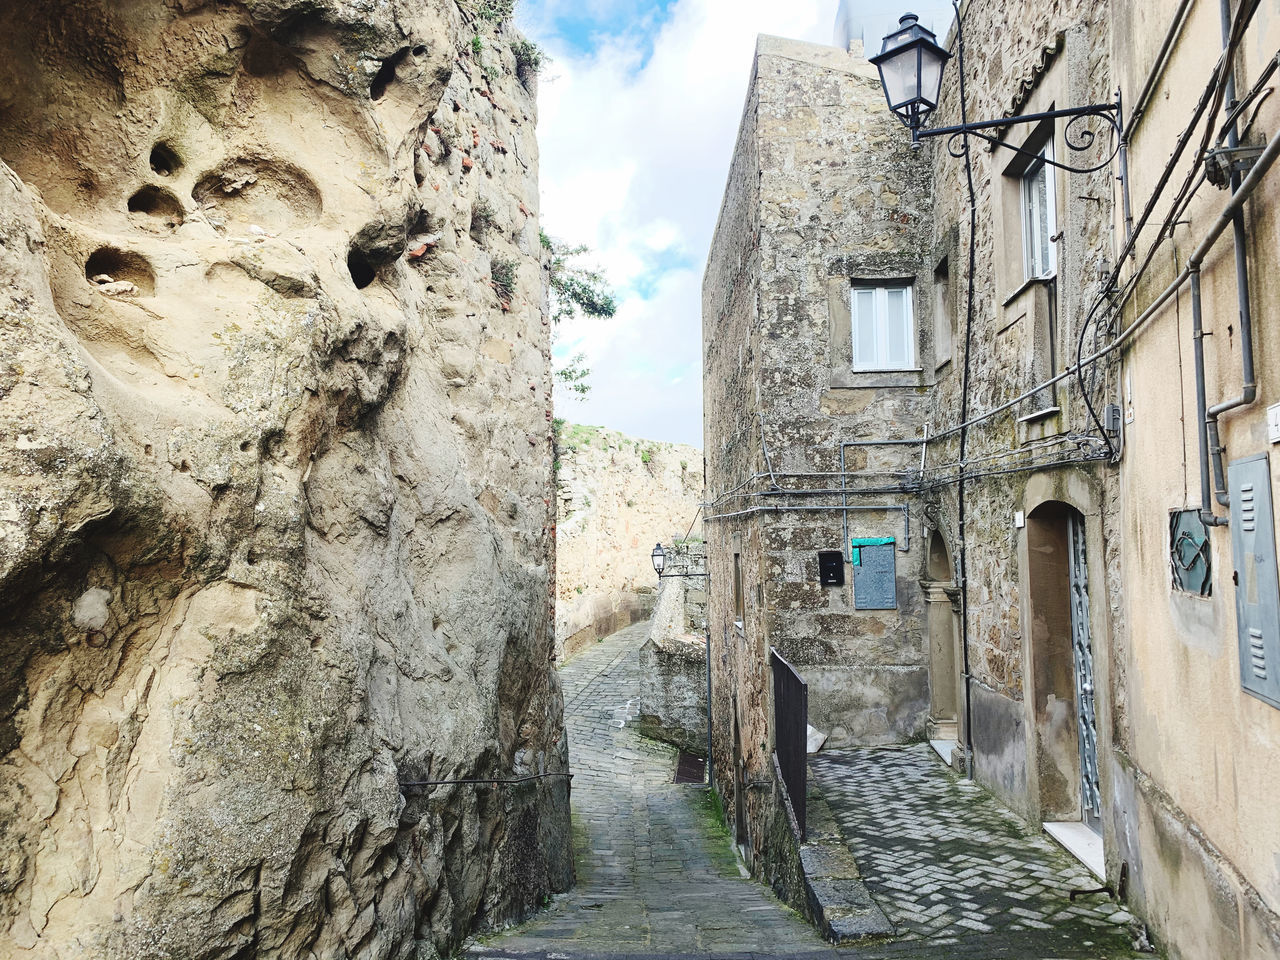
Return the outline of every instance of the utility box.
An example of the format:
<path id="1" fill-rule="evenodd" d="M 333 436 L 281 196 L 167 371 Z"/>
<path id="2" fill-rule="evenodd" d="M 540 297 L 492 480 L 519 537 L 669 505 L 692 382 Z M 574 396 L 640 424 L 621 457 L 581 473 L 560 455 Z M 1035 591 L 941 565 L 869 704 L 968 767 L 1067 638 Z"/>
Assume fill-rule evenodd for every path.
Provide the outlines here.
<path id="1" fill-rule="evenodd" d="M 896 541 L 892 538 L 853 538 L 850 544 L 850 554 L 853 571 L 854 607 L 858 610 L 884 610 L 897 608 L 896 589 Z"/>
<path id="2" fill-rule="evenodd" d="M 1280 707 L 1280 577 L 1278 571 L 1269 459 L 1266 453 L 1230 463 L 1229 474 L 1232 537 L 1241 679 L 1245 691 L 1274 706 Z"/>
<path id="3" fill-rule="evenodd" d="M 832 551 L 819 551 L 818 556 L 820 583 L 824 586 L 843 586 L 845 582 L 844 565 L 844 557 L 842 552 L 838 550 Z"/>

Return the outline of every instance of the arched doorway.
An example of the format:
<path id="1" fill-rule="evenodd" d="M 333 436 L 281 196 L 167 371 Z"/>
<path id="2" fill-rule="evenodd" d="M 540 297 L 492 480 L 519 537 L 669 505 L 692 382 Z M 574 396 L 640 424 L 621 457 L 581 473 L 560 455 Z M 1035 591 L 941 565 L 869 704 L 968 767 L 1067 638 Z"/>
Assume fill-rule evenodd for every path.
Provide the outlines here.
<path id="1" fill-rule="evenodd" d="M 928 735 L 935 748 L 948 763 L 961 740 L 960 715 L 961 689 L 958 651 L 959 639 L 958 598 L 950 556 L 940 532 L 932 532 L 927 560 L 926 575 L 922 585 L 927 607 L 929 651 L 930 707 L 928 723 Z"/>
<path id="2" fill-rule="evenodd" d="M 1100 833 L 1101 827 L 1101 798 L 1098 767 L 1098 751 L 1085 518 L 1078 510 L 1064 503 L 1050 502 L 1037 507 L 1027 519 L 1028 577 L 1030 608 L 1030 692 L 1032 699 L 1036 772 L 1041 819 L 1046 822 L 1077 821 Z"/>

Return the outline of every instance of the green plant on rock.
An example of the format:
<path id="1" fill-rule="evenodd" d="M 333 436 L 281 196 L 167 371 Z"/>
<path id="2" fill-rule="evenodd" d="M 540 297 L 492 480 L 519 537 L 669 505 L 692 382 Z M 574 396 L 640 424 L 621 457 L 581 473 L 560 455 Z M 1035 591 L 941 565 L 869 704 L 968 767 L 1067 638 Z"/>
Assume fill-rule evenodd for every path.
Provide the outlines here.
<path id="1" fill-rule="evenodd" d="M 498 23 L 509 21 L 513 16 L 517 0 L 480 0 L 472 7 L 480 17 L 485 20 Z"/>
<path id="2" fill-rule="evenodd" d="M 579 315 L 597 319 L 607 319 L 616 315 L 617 303 L 602 273 L 573 262 L 589 251 L 586 246 L 571 247 L 548 236 L 544 231 L 540 231 L 540 242 L 544 252 L 544 263 L 548 272 L 551 317 L 554 323 Z M 555 370 L 556 379 L 578 395 L 584 396 L 590 392 L 589 375 L 585 354 L 578 353 Z"/>
<path id="3" fill-rule="evenodd" d="M 539 73 L 547 59 L 542 49 L 535 43 L 525 38 L 519 38 L 512 43 L 512 50 L 516 63 L 518 76 L 524 81 L 529 77 Z"/>
<path id="4" fill-rule="evenodd" d="M 516 281 L 516 262 L 512 259 L 498 256 L 493 258 L 491 265 L 491 285 L 502 301 L 509 303 L 514 297 Z"/>
<path id="5" fill-rule="evenodd" d="M 479 35 L 475 35 L 471 42 L 472 55 L 478 58 L 483 53 L 483 42 Z"/>
<path id="6" fill-rule="evenodd" d="M 584 396 L 590 392 L 590 384 L 586 382 L 591 370 L 586 366 L 586 355 L 580 352 L 567 360 L 555 370 L 555 377 L 572 392 Z"/>
<path id="7" fill-rule="evenodd" d="M 480 197 L 473 204 L 470 231 L 473 238 L 480 239 L 496 222 L 496 210 L 487 198 Z"/>
<path id="8" fill-rule="evenodd" d="M 649 464 L 653 458 L 653 451 L 651 447 L 646 449 L 642 450 L 640 456 L 642 463 Z"/>

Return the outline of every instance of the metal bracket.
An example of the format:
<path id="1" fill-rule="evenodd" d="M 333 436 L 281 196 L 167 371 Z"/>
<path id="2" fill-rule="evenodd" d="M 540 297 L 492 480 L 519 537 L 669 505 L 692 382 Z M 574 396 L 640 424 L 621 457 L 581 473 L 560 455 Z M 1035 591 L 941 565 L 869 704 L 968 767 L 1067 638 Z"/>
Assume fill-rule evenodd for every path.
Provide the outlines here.
<path id="1" fill-rule="evenodd" d="M 1239 146 L 1233 148 L 1225 147 L 1208 151 L 1205 156 L 1206 178 L 1210 183 L 1223 190 L 1229 187 L 1232 173 L 1244 173 L 1252 168 L 1263 151 L 1263 147 L 1253 146 Z"/>

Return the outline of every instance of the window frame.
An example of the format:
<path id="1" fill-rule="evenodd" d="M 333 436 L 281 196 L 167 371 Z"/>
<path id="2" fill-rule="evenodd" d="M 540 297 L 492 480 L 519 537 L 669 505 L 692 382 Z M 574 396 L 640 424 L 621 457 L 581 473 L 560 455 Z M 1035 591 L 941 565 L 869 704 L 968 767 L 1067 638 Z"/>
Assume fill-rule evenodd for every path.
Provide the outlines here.
<path id="1" fill-rule="evenodd" d="M 919 369 L 917 335 L 914 305 L 914 279 L 898 279 L 886 281 L 850 281 L 850 357 L 852 370 L 858 373 L 915 371 Z M 905 338 L 908 355 L 902 364 L 894 364 L 887 361 L 887 332 L 889 323 L 888 298 L 890 292 L 902 292 L 904 304 Z M 872 291 L 875 299 L 875 316 L 873 320 L 877 349 L 877 355 L 872 362 L 860 363 L 858 347 L 859 321 L 858 292 Z"/>
<path id="2" fill-rule="evenodd" d="M 1051 137 L 1036 153 L 1036 157 L 1019 176 L 1019 200 L 1023 247 L 1023 273 L 1025 282 L 1056 277 L 1057 257 L 1055 237 L 1057 233 L 1057 199 L 1056 180 L 1052 163 L 1054 157 L 1053 142 Z M 1032 202 L 1033 194 L 1032 183 L 1042 176 L 1045 184 L 1047 225 L 1041 224 L 1037 206 Z M 1039 256 L 1033 241 L 1037 225 L 1044 231 L 1044 248 L 1048 262 L 1037 272 L 1034 261 Z"/>

